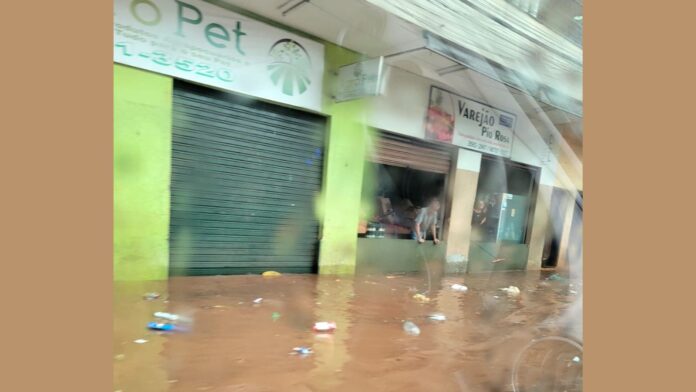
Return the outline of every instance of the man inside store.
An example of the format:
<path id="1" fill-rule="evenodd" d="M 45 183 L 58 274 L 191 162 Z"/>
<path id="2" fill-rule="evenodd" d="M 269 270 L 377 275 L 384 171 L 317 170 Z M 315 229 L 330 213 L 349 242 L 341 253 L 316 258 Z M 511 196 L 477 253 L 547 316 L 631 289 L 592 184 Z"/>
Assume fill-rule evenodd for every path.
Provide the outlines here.
<path id="1" fill-rule="evenodd" d="M 437 236 L 437 231 L 438 215 L 440 207 L 440 201 L 436 198 L 431 198 L 428 205 L 420 210 L 415 220 L 414 228 L 412 234 L 412 239 L 416 239 L 420 243 L 424 243 L 427 235 L 428 230 L 431 230 L 433 242 L 436 246 L 440 241 Z"/>

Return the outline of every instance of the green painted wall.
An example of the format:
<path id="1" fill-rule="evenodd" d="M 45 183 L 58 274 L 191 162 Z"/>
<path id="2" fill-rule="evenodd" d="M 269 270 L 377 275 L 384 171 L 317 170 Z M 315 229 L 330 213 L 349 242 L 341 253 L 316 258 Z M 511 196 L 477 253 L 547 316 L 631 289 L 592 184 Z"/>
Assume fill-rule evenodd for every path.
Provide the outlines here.
<path id="1" fill-rule="evenodd" d="M 430 240 L 420 245 L 417 241 L 411 240 L 384 238 L 372 239 L 359 237 L 358 242 L 357 273 L 361 275 L 401 272 L 421 272 L 426 270 L 426 263 L 439 263 L 444 264 L 447 243 L 443 242 L 436 246 Z"/>
<path id="2" fill-rule="evenodd" d="M 172 78 L 120 65 L 114 65 L 114 258 L 113 262 L 114 280 L 149 280 L 166 279 L 168 275 L 168 245 L 171 156 Z"/>
<path id="3" fill-rule="evenodd" d="M 166 279 L 168 275 L 168 236 L 170 192 L 171 152 L 172 78 L 115 64 L 114 76 L 114 280 L 147 280 Z M 357 255 L 357 228 L 359 217 L 370 213 L 371 201 L 361 200 L 364 178 L 373 175 L 365 172 L 365 154 L 372 139 L 372 131 L 365 124 L 365 99 L 335 104 L 330 94 L 338 67 L 360 60 L 361 54 L 325 42 L 324 109 L 330 117 L 328 122 L 325 167 L 322 193 L 317 199 L 317 213 L 322 225 L 319 254 L 319 272 L 323 274 L 355 274 Z"/>
<path id="4" fill-rule="evenodd" d="M 364 205 L 361 201 L 366 151 L 371 139 L 371 131 L 365 124 L 366 107 L 365 100 L 357 100 L 340 103 L 334 103 L 330 95 L 334 81 L 334 74 L 340 66 L 360 60 L 360 55 L 349 50 L 327 43 L 325 47 L 326 55 L 324 86 L 325 94 L 324 107 L 330 116 L 322 197 L 319 201 L 319 216 L 322 226 L 319 255 L 319 274 L 354 274 L 356 268 L 357 246 L 357 228 L 360 214 L 364 211 Z"/>

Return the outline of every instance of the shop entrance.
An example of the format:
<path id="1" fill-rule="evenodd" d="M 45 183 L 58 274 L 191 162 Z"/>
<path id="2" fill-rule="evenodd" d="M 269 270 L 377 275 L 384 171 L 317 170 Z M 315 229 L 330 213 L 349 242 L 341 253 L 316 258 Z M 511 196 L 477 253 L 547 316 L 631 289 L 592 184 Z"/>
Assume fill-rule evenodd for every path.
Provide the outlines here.
<path id="1" fill-rule="evenodd" d="M 479 272 L 495 270 L 520 270 L 526 268 L 529 250 L 531 228 L 538 188 L 540 169 L 498 157 L 484 155 L 482 158 L 475 202 L 473 208 L 472 229 L 468 268 L 469 272 Z"/>
<path id="2" fill-rule="evenodd" d="M 361 217 L 358 227 L 357 266 L 358 273 L 384 272 L 413 272 L 422 270 L 424 260 L 445 260 L 447 224 L 450 214 L 451 203 L 448 197 L 449 176 L 452 169 L 453 158 L 457 148 L 449 145 L 427 142 L 406 136 L 378 130 L 374 152 L 367 158 L 363 189 L 363 205 L 368 206 L 371 213 Z M 421 246 L 414 238 L 414 229 L 417 216 L 434 198 L 441 204 L 435 222 L 437 237 L 441 242 L 439 246 L 427 245 Z M 427 231 L 424 238 L 429 242 L 433 239 L 432 232 Z"/>
<path id="3" fill-rule="evenodd" d="M 317 270 L 318 224 L 314 212 L 315 198 L 321 188 L 325 123 L 324 117 L 178 81 L 174 81 L 172 153 L 170 242 L 170 275 L 209 275 L 258 273 L 268 270 L 296 273 L 311 273 Z"/>
<path id="4" fill-rule="evenodd" d="M 566 219 L 566 214 L 571 198 L 570 194 L 564 189 L 558 188 L 554 188 L 552 192 L 549 208 L 549 218 L 545 240 L 544 248 L 542 258 L 542 268 L 556 268 L 560 254 L 560 245 L 563 229 Z"/>

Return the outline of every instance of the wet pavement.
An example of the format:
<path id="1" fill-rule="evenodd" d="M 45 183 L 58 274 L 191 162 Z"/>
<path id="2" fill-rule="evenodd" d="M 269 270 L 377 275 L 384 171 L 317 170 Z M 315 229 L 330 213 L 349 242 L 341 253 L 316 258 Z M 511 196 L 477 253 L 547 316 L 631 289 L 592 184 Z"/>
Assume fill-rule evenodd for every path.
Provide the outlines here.
<path id="1" fill-rule="evenodd" d="M 581 320 L 570 317 L 568 311 L 578 308 L 583 283 L 564 279 L 548 280 L 548 272 L 497 272 L 492 274 L 429 277 L 425 274 L 387 276 L 337 277 L 316 275 L 176 277 L 165 282 L 114 282 L 114 390 L 124 392 L 183 391 L 513 391 L 511 379 L 515 362 L 519 356 L 518 391 L 581 391 L 582 354 L 548 341 L 519 354 L 531 341 L 547 336 L 581 336 Z M 157 332 L 145 328 L 159 310 L 192 319 L 191 324 L 179 323 L 189 331 Z M 316 321 L 334 321 L 338 328 L 332 333 L 322 335 L 311 330 Z M 413 321 L 420 329 L 420 335 L 408 335 L 402 327 L 405 320 Z M 310 347 L 314 352 L 304 356 L 291 353 L 294 347 Z M 514 297 L 499 289 L 513 285 L 520 289 L 520 296 Z M 154 300 L 142 299 L 147 292 L 159 292 L 163 296 Z M 450 286 L 457 283 L 468 286 L 468 292 L 455 291 Z M 442 313 L 447 320 L 437 321 L 427 317 L 434 313 Z M 414 294 L 423 294 L 429 301 L 416 301 Z"/>

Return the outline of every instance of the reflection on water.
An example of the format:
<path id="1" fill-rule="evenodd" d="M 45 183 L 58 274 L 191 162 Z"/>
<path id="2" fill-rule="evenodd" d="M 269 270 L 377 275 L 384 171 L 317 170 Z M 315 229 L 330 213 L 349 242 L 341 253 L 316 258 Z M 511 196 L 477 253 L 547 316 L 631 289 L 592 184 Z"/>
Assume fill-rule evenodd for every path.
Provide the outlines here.
<path id="1" fill-rule="evenodd" d="M 517 272 L 461 277 L 446 277 L 434 268 L 427 274 L 404 276 L 365 276 L 352 278 L 310 275 L 287 275 L 272 278 L 257 276 L 177 277 L 166 282 L 114 283 L 114 389 L 124 391 L 421 391 L 510 391 L 512 366 L 522 350 L 534 339 L 550 335 L 567 335 L 568 319 L 566 311 L 581 294 L 581 281 L 548 280 L 538 272 Z M 188 316 L 194 320 L 189 333 L 156 333 L 144 329 L 156 310 Z M 316 321 L 335 321 L 338 329 L 332 334 L 317 334 L 310 329 Z M 411 320 L 421 329 L 420 336 L 410 336 L 402 330 L 403 320 Z M 511 298 L 499 289 L 512 285 L 521 288 L 520 296 Z M 297 346 L 311 347 L 315 354 L 303 356 L 289 354 Z M 152 290 L 163 294 L 159 300 L 145 301 L 141 295 Z M 413 293 L 422 293 L 431 299 L 427 304 L 413 301 Z M 456 292 L 449 288 L 454 283 L 465 283 L 469 292 Z M 440 312 L 447 317 L 444 321 L 430 320 L 427 315 Z M 133 343 L 140 337 L 149 341 L 143 344 Z M 252 302 L 259 297 L 264 299 L 259 305 Z M 550 364 L 552 370 L 560 365 Z"/>

